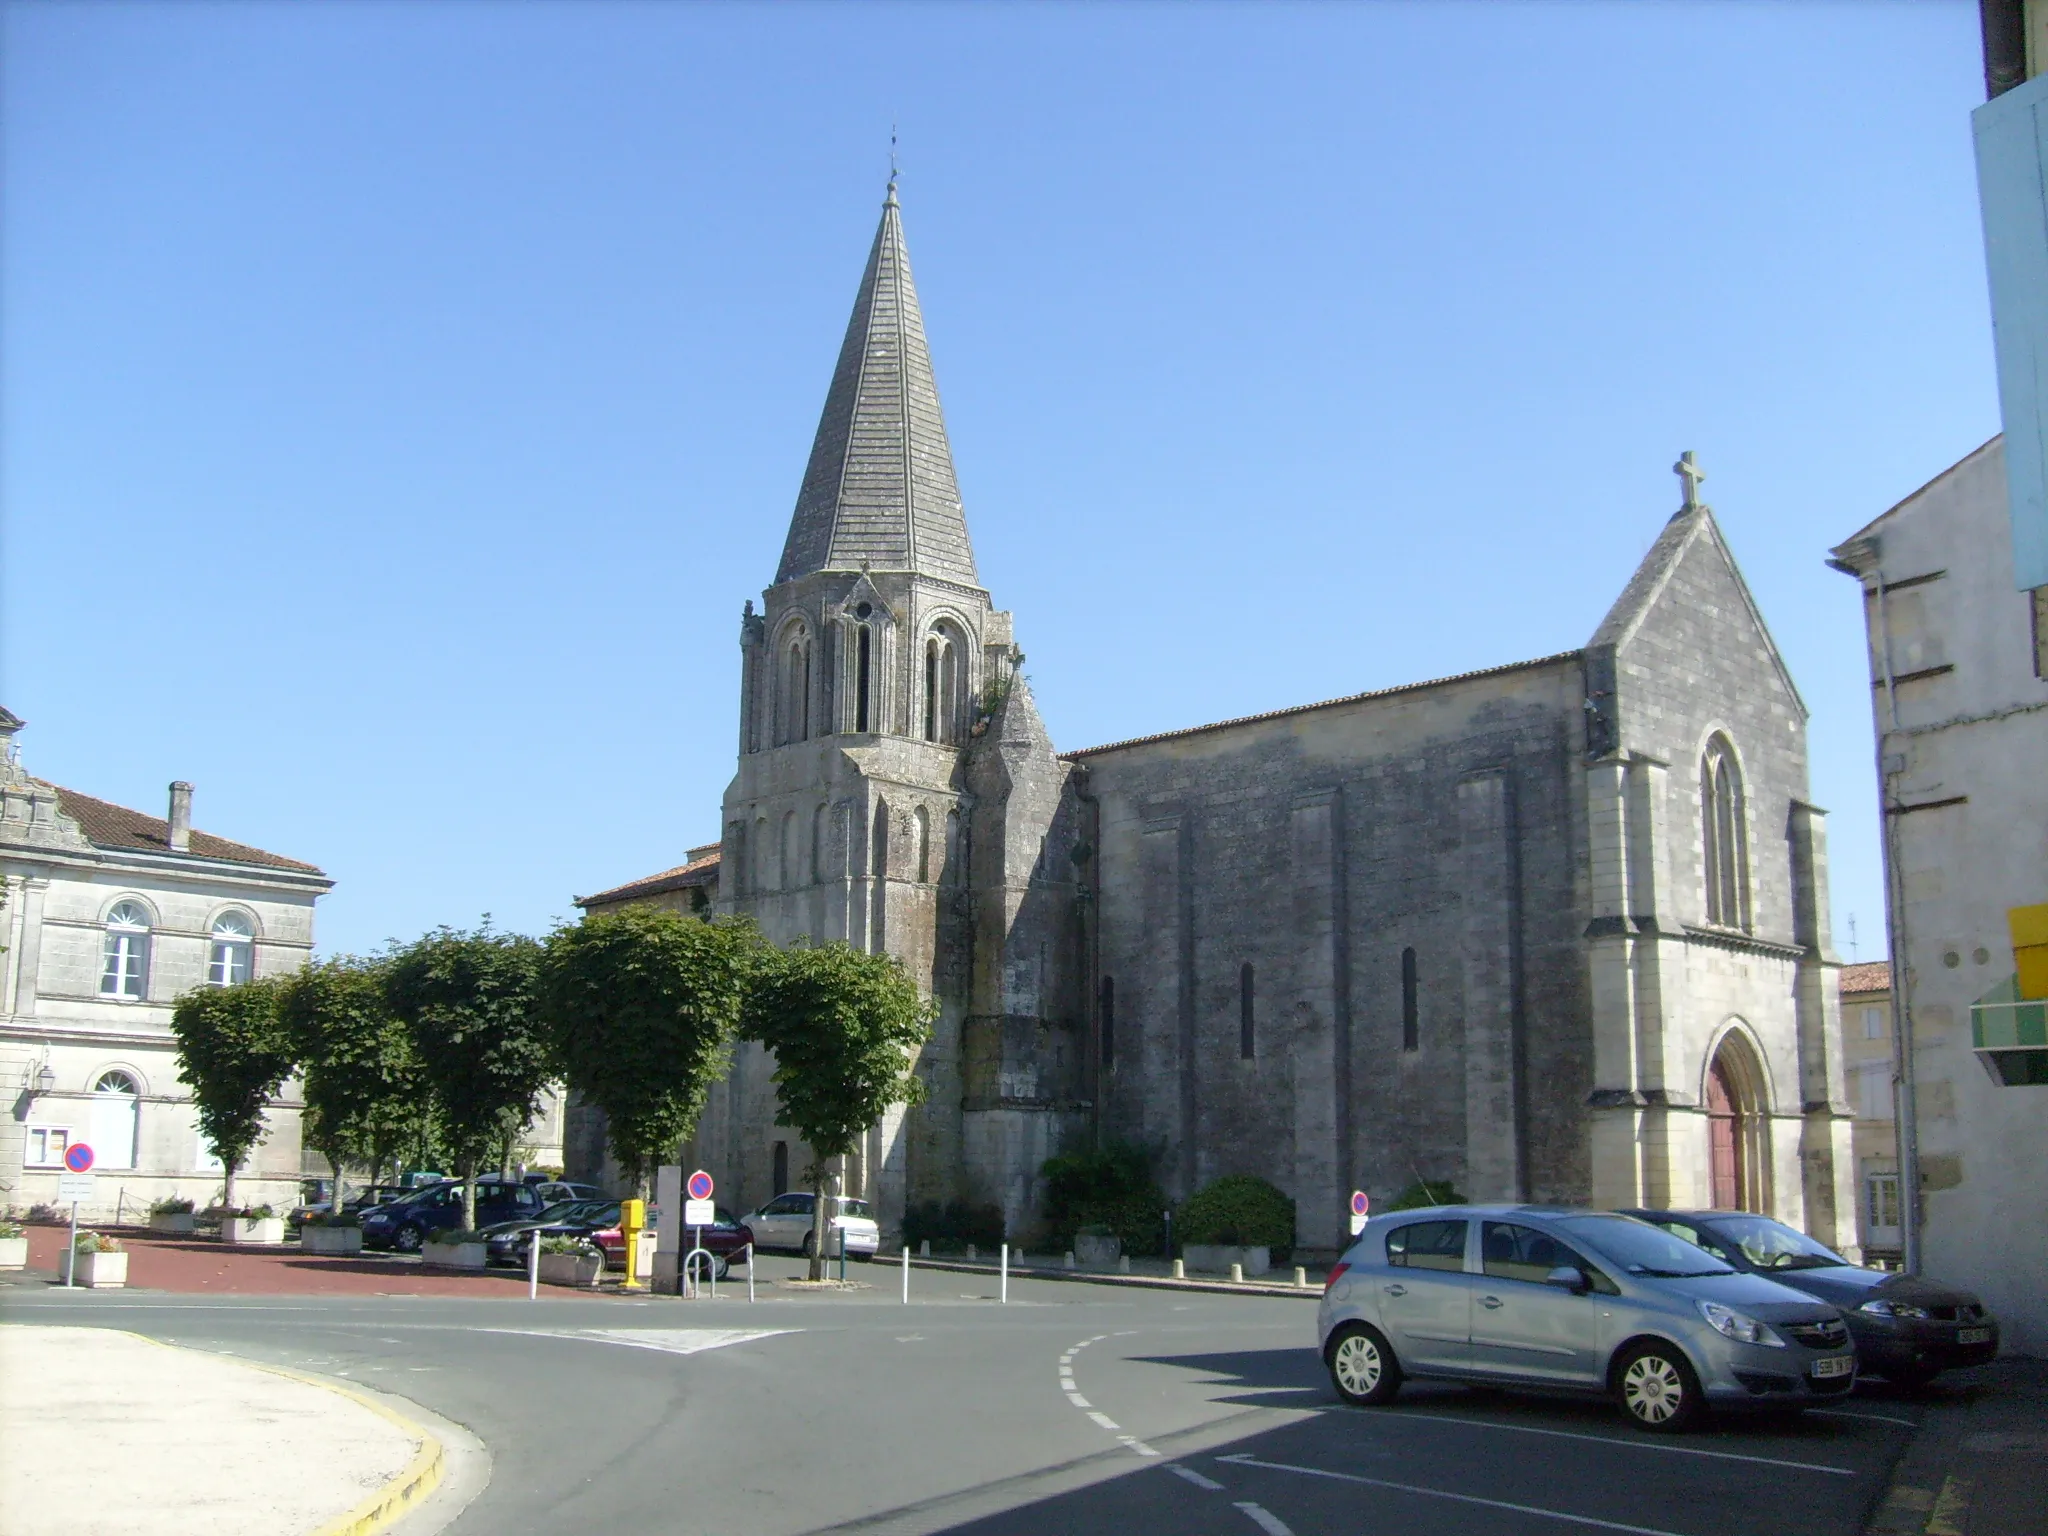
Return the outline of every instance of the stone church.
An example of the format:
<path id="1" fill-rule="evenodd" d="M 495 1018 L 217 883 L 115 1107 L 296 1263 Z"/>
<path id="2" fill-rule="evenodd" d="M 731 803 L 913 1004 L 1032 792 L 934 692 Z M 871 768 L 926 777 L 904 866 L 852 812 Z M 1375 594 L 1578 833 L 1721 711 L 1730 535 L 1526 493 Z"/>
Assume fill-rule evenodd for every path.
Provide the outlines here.
<path id="1" fill-rule="evenodd" d="M 838 940 L 898 956 L 941 1008 L 918 1066 L 928 1097 L 876 1126 L 848 1178 L 890 1229 L 909 1200 L 999 1203 L 1019 1236 L 1033 1229 L 1039 1165 L 1058 1150 L 1114 1137 L 1156 1148 L 1161 1185 L 1176 1198 L 1225 1173 L 1256 1173 L 1295 1198 L 1303 1247 L 1335 1249 L 1352 1188 L 1382 1200 L 1420 1177 L 1450 1181 L 1472 1199 L 1743 1207 L 1772 1213 L 1831 1242 L 1854 1243 L 1853 1173 L 1829 935 L 1824 813 L 1807 800 L 1806 709 L 1684 459 L 1683 502 L 1586 646 L 1563 654 L 1062 754 L 1050 739 L 1017 662 L 1012 615 L 994 606 L 974 557 L 892 184 L 868 259 L 772 585 L 742 617 L 738 768 L 724 799 L 721 845 L 664 874 L 583 901 L 588 910 L 648 898 L 753 917 L 773 940 Z M 689 1149 L 740 1210 L 801 1178 L 805 1151 L 778 1121 L 769 1059 L 742 1048 Z"/>

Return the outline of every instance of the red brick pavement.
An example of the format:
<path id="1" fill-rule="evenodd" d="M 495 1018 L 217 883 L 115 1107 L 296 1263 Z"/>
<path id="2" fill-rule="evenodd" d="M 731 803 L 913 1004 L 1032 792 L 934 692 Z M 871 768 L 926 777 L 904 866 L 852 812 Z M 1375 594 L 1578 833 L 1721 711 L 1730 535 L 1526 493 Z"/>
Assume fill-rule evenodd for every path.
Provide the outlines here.
<path id="1" fill-rule="evenodd" d="M 526 1276 L 506 1269 L 479 1273 L 429 1269 L 412 1260 L 367 1254 L 359 1258 L 304 1255 L 295 1243 L 276 1248 L 231 1246 L 207 1237 L 157 1237 L 142 1230 L 117 1230 L 129 1253 L 128 1286 L 133 1289 L 212 1294 L 381 1295 L 509 1297 L 525 1292 Z M 34 1226 L 28 1229 L 30 1269 L 58 1273 L 67 1236 L 67 1228 Z M 548 1295 L 591 1295 L 596 1293 L 550 1286 Z"/>

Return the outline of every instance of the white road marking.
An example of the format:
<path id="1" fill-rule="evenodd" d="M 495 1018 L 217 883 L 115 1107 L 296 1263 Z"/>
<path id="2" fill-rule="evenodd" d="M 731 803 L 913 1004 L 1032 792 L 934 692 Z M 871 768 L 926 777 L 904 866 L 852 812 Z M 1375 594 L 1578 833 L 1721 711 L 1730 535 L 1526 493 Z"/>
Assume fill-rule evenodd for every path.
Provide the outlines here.
<path id="1" fill-rule="evenodd" d="M 489 1328 L 474 1331 L 565 1339 L 617 1345 L 684 1355 L 799 1331 L 794 1329 L 752 1330 L 726 1329 L 542 1329 Z"/>
<path id="2" fill-rule="evenodd" d="M 1810 1409 L 1806 1410 L 1809 1414 L 1865 1420 L 1902 1426 L 1916 1429 L 1920 1427 L 1918 1421 L 1889 1415 L 1840 1410 Z"/>
<path id="3" fill-rule="evenodd" d="M 1119 1435 L 1119 1440 L 1137 1454 L 1142 1457 L 1158 1457 L 1160 1453 L 1142 1441 L 1133 1436 L 1125 1435 Z"/>
<path id="4" fill-rule="evenodd" d="M 1076 1391 L 1069 1391 L 1066 1395 L 1073 1406 L 1083 1409 L 1092 1409 L 1092 1403 Z"/>
<path id="5" fill-rule="evenodd" d="M 1209 1491 L 1224 1491 L 1224 1485 L 1211 1479 L 1192 1469 L 1177 1463 L 1166 1463 L 1167 1470 L 1199 1487 Z"/>
<path id="6" fill-rule="evenodd" d="M 1269 1536 L 1294 1536 L 1287 1525 L 1257 1503 L 1251 1502 L 1236 1502 L 1235 1507 L 1245 1514 Z"/>
<path id="7" fill-rule="evenodd" d="M 1624 1438 L 1564 1431 L 1457 1416 L 1397 1410 L 1380 1416 L 1384 1421 L 1415 1420 L 1455 1424 L 1469 1427 L 1591 1442 L 1622 1449 L 1685 1455 L 1704 1458 L 1726 1460 L 1849 1477 L 1858 1475 L 1853 1469 L 1671 1444 L 1639 1438 Z"/>
<path id="8" fill-rule="evenodd" d="M 1246 1454 L 1218 1458 L 1221 1462 L 1376 1487 L 1428 1497 L 1511 1511 L 1568 1523 L 1627 1533 L 1631 1536 L 1678 1536 L 1673 1532 L 1555 1511 L 1542 1508 L 1351 1474 L 1263 1461 Z"/>
<path id="9" fill-rule="evenodd" d="M 1090 1411 L 1088 1416 L 1103 1429 L 1116 1432 L 1121 1426 L 1100 1411 Z"/>

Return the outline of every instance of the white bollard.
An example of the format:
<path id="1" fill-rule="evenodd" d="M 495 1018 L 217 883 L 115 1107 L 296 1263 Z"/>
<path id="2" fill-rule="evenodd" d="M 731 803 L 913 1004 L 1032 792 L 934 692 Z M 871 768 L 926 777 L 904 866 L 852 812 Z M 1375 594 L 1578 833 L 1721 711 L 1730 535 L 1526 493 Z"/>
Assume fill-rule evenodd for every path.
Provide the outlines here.
<path id="1" fill-rule="evenodd" d="M 1230 1267 L 1229 1279 L 1234 1284 L 1242 1284 L 1244 1279 L 1242 1263 L 1233 1263 Z"/>
<path id="2" fill-rule="evenodd" d="M 977 1245 L 970 1243 L 966 1245 L 966 1258 L 970 1261 L 974 1261 L 978 1259 L 978 1250 Z"/>
<path id="3" fill-rule="evenodd" d="M 921 1241 L 919 1256 L 923 1258 L 927 1258 L 931 1257 L 931 1244 L 929 1239 Z"/>
<path id="4" fill-rule="evenodd" d="M 1127 1255 L 1121 1255 L 1118 1261 L 1118 1273 L 1127 1274 L 1131 1273 L 1131 1268 L 1130 1257 Z"/>
<path id="5" fill-rule="evenodd" d="M 1076 1260 L 1075 1255 L 1072 1251 L 1068 1251 L 1064 1254 L 1063 1263 L 1064 1267 L 1070 1270 L 1076 1268 Z"/>
<path id="6" fill-rule="evenodd" d="M 535 1228 L 531 1233 L 529 1260 L 529 1300 L 536 1300 L 538 1293 L 538 1263 L 540 1254 L 541 1234 L 539 1229 Z"/>
<path id="7" fill-rule="evenodd" d="M 1297 1266 L 1294 1271 L 1296 1288 L 1307 1288 L 1309 1284 L 1306 1267 Z"/>
<path id="8" fill-rule="evenodd" d="M 1000 1276 L 999 1299 L 1001 1304 L 1007 1304 L 1007 1296 L 1009 1272 L 1009 1245 L 1005 1242 L 1001 1245 L 1000 1264 Z"/>
<path id="9" fill-rule="evenodd" d="M 1171 1278 L 1175 1280 L 1182 1280 L 1186 1278 L 1184 1260 L 1176 1258 L 1172 1261 Z"/>
<path id="10" fill-rule="evenodd" d="M 911 1255 L 909 1244 L 905 1243 L 902 1248 L 901 1253 L 902 1301 L 906 1306 L 909 1302 Z"/>
<path id="11" fill-rule="evenodd" d="M 747 1250 L 748 1296 L 750 1304 L 755 1301 L 755 1282 L 754 1249 L 753 1243 L 749 1243 Z"/>

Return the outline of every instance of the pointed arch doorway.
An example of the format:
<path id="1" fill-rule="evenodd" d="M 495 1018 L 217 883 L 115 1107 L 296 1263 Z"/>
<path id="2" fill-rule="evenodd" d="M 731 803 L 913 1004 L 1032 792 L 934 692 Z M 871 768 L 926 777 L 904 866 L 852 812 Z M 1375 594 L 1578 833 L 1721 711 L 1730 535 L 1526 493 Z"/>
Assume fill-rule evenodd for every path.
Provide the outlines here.
<path id="1" fill-rule="evenodd" d="M 1709 1191 L 1711 1207 L 1718 1210 L 1768 1211 L 1767 1163 L 1761 1071 L 1752 1050 L 1738 1033 L 1726 1036 L 1710 1062 L 1705 1085 L 1705 1105 L 1708 1122 Z"/>

